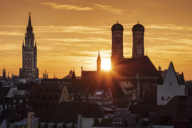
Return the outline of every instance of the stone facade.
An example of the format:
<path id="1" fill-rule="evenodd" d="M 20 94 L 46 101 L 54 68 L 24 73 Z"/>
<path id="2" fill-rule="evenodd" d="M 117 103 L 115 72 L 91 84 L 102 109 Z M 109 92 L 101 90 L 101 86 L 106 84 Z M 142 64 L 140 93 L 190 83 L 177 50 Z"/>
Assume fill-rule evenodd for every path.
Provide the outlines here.
<path id="1" fill-rule="evenodd" d="M 38 78 L 39 73 L 39 69 L 37 67 L 37 47 L 35 42 L 35 46 L 34 43 L 34 39 L 33 28 L 31 24 L 31 18 L 29 15 L 29 20 L 27 28 L 27 33 L 25 35 L 25 42 L 23 42 L 22 51 L 22 68 L 20 68 L 20 78 L 29 79 L 33 80 L 37 78 Z"/>

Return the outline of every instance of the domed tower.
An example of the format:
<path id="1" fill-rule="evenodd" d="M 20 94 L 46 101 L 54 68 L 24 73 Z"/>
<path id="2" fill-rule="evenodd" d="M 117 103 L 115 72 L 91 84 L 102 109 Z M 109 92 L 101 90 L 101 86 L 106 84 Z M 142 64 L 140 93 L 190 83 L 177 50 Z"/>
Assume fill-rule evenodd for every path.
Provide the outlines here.
<path id="1" fill-rule="evenodd" d="M 138 23 L 139 24 L 134 25 L 132 29 L 133 35 L 133 43 L 132 54 L 132 58 L 137 57 L 144 56 L 144 33 L 145 29 L 144 26 Z"/>
<path id="2" fill-rule="evenodd" d="M 124 58 L 123 55 L 123 31 L 124 29 L 122 25 L 117 22 L 117 23 L 113 25 L 111 29 L 112 31 L 112 53 L 111 58 L 112 68 L 114 64 L 118 63 L 118 60 Z"/>

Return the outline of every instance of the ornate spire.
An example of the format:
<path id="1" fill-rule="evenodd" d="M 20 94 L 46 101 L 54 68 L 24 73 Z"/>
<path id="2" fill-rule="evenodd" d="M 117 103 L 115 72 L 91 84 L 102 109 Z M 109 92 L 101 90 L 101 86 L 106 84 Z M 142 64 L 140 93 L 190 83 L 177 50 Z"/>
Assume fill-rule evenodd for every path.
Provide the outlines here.
<path id="1" fill-rule="evenodd" d="M 33 29 L 31 23 L 31 13 L 29 11 L 29 18 L 27 30 L 32 30 Z"/>

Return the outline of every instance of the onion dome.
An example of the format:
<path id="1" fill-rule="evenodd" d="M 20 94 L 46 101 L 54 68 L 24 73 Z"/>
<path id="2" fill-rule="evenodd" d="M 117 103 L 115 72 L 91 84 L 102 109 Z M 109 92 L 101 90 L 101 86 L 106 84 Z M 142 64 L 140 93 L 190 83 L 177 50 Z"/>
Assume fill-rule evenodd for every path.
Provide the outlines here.
<path id="1" fill-rule="evenodd" d="M 117 23 L 112 26 L 111 30 L 114 31 L 123 31 L 124 29 L 122 25 L 117 22 Z"/>
<path id="2" fill-rule="evenodd" d="M 132 29 L 132 31 L 139 31 L 144 32 L 145 30 L 144 26 L 138 23 L 139 24 L 134 25 Z"/>

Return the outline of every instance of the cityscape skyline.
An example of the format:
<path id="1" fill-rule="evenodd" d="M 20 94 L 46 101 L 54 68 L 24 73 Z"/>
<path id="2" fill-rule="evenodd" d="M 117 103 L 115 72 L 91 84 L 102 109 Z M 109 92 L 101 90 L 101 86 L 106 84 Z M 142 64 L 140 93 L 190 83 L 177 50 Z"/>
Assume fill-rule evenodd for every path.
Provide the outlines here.
<path id="1" fill-rule="evenodd" d="M 145 51 L 157 69 L 160 65 L 163 69 L 167 69 L 170 61 L 174 63 L 177 72 L 184 72 L 185 79 L 187 80 L 191 79 L 190 75 L 192 59 L 191 61 L 192 52 L 190 51 L 192 39 L 190 20 L 189 16 L 185 22 L 184 18 L 191 13 L 185 7 L 185 11 L 189 14 L 183 14 L 185 13 L 178 14 L 177 18 L 175 16 L 169 17 L 171 12 L 178 7 L 183 6 L 183 8 L 189 4 L 185 3 L 180 4 L 178 3 L 174 4 L 174 8 L 166 15 L 164 20 L 159 20 L 163 14 L 163 12 L 159 12 L 160 16 L 155 18 L 153 12 L 152 12 L 147 15 L 147 11 L 136 13 L 136 15 L 133 9 L 132 15 L 125 13 L 131 11 L 120 7 L 124 5 L 114 1 L 110 2 L 94 1 L 91 3 L 86 1 L 82 2 L 72 1 L 73 2 L 65 1 L 66 2 L 58 1 L 54 3 L 43 0 L 39 2 L 35 1 L 27 1 L 21 0 L 26 7 L 22 10 L 13 11 L 12 9 L 14 2 L 10 3 L 10 7 L 7 6 L 8 2 L 2 2 L 1 6 L 7 7 L 5 8 L 1 8 L 0 15 L 2 17 L 0 23 L 0 46 L 4 48 L 1 49 L 0 64 L 2 70 L 4 66 L 10 74 L 19 74 L 19 69 L 22 64 L 22 57 L 21 53 L 22 45 L 25 35 L 28 22 L 28 13 L 31 12 L 33 31 L 35 35 L 35 41 L 37 42 L 38 54 L 37 52 L 38 59 L 37 64 L 39 68 L 39 77 L 42 77 L 44 70 L 48 70 L 50 79 L 55 73 L 57 78 L 64 78 L 74 66 L 77 75 L 80 75 L 81 67 L 86 70 L 96 70 L 96 61 L 99 50 L 102 58 L 106 59 L 111 57 L 111 28 L 117 21 L 124 26 L 124 55 L 126 58 L 130 58 L 132 54 L 132 33 L 131 29 L 138 21 L 145 26 L 145 36 L 144 40 L 145 44 Z M 165 7 L 165 11 L 167 6 L 159 1 L 154 2 L 147 0 L 147 6 L 156 9 L 153 7 L 160 8 Z M 92 13 L 100 14 L 100 16 L 96 15 L 96 18 L 91 20 L 92 16 L 89 14 Z M 139 6 L 146 5 L 140 1 L 136 1 Z M 59 20 L 62 13 L 66 18 Z M 184 16 L 183 20 L 179 19 L 178 16 Z M 41 12 L 39 14 L 40 7 L 43 7 Z M 5 13 L 4 9 L 8 9 L 9 10 Z M 46 11 L 51 12 L 47 14 L 44 12 Z M 77 20 L 72 16 L 76 16 Z M 151 17 L 151 19 L 147 19 L 147 17 Z M 172 4 L 168 2 L 165 4 Z"/>

